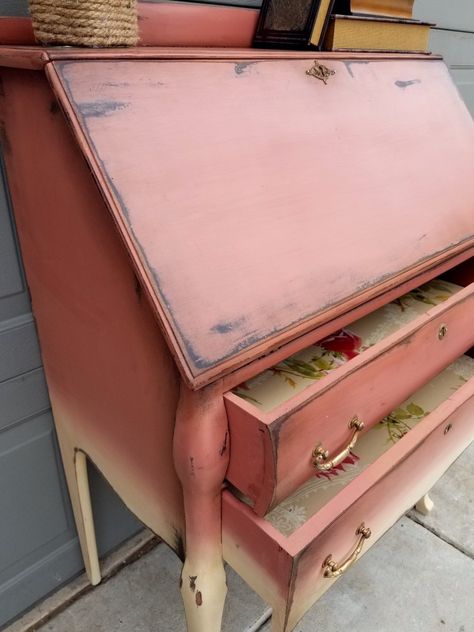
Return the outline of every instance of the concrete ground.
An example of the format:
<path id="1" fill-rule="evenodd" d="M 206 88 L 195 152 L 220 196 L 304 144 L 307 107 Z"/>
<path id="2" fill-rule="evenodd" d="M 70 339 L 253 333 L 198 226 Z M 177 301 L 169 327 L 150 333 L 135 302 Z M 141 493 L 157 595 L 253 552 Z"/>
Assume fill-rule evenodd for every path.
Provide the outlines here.
<path id="1" fill-rule="evenodd" d="M 434 511 L 427 518 L 413 511 L 401 519 L 363 558 L 340 579 L 306 615 L 296 627 L 296 632 L 474 632 L 474 444 L 454 464 L 432 491 L 431 496 L 435 503 Z M 77 590 L 78 598 L 73 598 L 74 584 L 66 589 L 65 598 L 73 602 L 43 624 L 34 623 L 61 608 L 57 595 L 9 627 L 5 632 L 181 632 L 186 629 L 178 587 L 180 564 L 174 554 L 163 544 L 155 546 L 149 542 L 151 550 L 90 591 Z M 255 594 L 228 568 L 229 593 L 224 616 L 223 632 L 269 632 L 271 612 Z M 85 586 L 85 578 L 79 578 L 77 586 Z"/>

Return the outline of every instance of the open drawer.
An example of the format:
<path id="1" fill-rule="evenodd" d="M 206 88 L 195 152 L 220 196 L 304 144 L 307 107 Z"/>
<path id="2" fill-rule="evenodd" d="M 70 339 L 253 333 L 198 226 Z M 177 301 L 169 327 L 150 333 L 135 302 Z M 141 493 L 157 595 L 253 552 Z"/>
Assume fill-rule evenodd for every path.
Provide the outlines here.
<path id="1" fill-rule="evenodd" d="M 290 631 L 305 612 L 357 558 L 367 550 L 404 512 L 425 494 L 474 437 L 474 360 L 464 356 L 414 395 L 365 435 L 345 465 L 329 472 L 325 481 L 316 480 L 306 484 L 264 518 L 257 516 L 251 508 L 228 491 L 223 494 L 223 531 L 224 557 L 252 588 L 271 604 L 274 610 L 274 631 Z"/>
<path id="2" fill-rule="evenodd" d="M 258 376 L 225 396 L 232 446 L 230 465 L 227 474 L 228 481 L 247 497 L 258 515 L 263 516 L 312 476 L 316 468 L 327 469 L 335 457 L 343 457 L 360 433 L 369 429 L 409 395 L 424 384 L 474 344 L 474 276 L 472 260 L 451 271 L 449 279 L 456 280 L 455 285 L 445 279 L 436 279 L 346 327 L 344 331 L 329 337 Z"/>

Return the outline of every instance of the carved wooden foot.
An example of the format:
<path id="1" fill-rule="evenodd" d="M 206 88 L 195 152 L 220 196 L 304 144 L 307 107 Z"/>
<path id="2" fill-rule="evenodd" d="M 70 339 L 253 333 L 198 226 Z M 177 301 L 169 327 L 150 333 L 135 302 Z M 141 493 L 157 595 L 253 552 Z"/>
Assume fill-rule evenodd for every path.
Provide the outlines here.
<path id="1" fill-rule="evenodd" d="M 200 552 L 196 552 L 192 555 L 186 555 L 181 577 L 181 593 L 185 609 L 188 632 L 220 632 L 223 610 L 227 591 L 226 578 L 222 560 L 218 545 L 209 543 L 209 549 L 202 548 Z M 191 540 L 196 536 L 188 532 L 187 539 Z"/>
<path id="2" fill-rule="evenodd" d="M 185 561 L 181 577 L 181 591 L 185 609 L 188 632 L 220 632 L 222 616 L 227 589 L 222 556 L 221 529 L 221 491 L 228 463 L 229 451 L 227 420 L 221 393 L 216 388 L 209 388 L 199 392 L 192 392 L 182 386 L 174 436 L 174 456 L 176 468 L 183 490 L 186 528 L 185 539 Z"/>
<path id="3" fill-rule="evenodd" d="M 72 506 L 86 572 L 92 585 L 96 585 L 101 582 L 101 577 L 91 503 L 87 469 L 87 458 L 85 453 L 75 447 L 73 442 L 58 427 L 58 435 L 67 484 Z"/>
<path id="4" fill-rule="evenodd" d="M 427 515 L 433 510 L 434 504 L 432 500 L 428 494 L 426 494 L 416 503 L 415 507 L 416 511 L 417 511 L 423 515 Z"/>

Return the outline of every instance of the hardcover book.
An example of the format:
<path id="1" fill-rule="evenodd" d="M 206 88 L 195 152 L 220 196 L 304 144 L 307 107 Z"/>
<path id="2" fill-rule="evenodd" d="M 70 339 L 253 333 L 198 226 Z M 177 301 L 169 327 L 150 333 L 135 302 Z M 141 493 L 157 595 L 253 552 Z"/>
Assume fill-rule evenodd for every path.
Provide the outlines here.
<path id="1" fill-rule="evenodd" d="M 413 10 L 414 0 L 335 0 L 334 12 L 338 14 L 362 14 L 383 17 L 383 16 L 390 17 L 409 19 L 413 18 Z"/>
<path id="2" fill-rule="evenodd" d="M 346 15 L 336 14 L 331 16 L 324 42 L 324 49 L 334 51 L 373 51 L 396 52 L 410 52 L 423 53 L 428 52 L 429 37 L 431 24 L 415 20 L 406 20 L 398 18 Z"/>

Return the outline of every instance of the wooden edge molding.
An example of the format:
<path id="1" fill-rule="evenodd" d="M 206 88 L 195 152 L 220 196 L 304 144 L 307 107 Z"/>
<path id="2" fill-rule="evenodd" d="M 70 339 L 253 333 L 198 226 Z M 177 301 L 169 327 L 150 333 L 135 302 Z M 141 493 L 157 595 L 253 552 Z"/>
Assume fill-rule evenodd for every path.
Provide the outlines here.
<path id="1" fill-rule="evenodd" d="M 361 53 L 315 52 L 243 48 L 222 48 L 210 47 L 206 48 L 184 47 L 149 47 L 96 49 L 92 48 L 59 47 L 23 46 L 17 45 L 9 46 L 0 46 L 0 67 L 8 67 L 38 70 L 43 69 L 48 62 L 68 61 L 117 60 L 123 59 L 132 60 L 219 60 L 240 60 L 249 59 L 253 60 L 280 59 L 307 59 L 314 60 L 316 54 L 318 59 L 333 60 L 341 59 L 346 60 L 379 60 L 408 59 L 441 60 L 442 56 L 429 54 L 377 53 L 370 52 Z"/>

